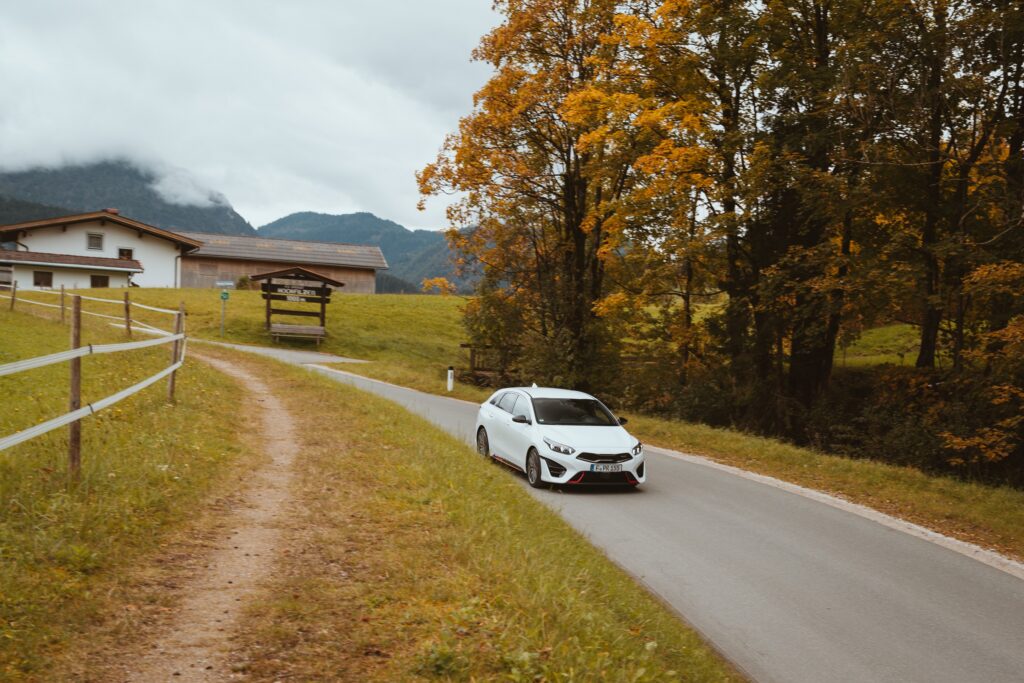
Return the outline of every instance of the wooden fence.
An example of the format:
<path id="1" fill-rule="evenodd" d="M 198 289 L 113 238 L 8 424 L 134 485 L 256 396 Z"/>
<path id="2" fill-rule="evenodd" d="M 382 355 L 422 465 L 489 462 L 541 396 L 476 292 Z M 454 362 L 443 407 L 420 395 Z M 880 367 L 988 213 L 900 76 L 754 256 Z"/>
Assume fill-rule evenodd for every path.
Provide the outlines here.
<path id="1" fill-rule="evenodd" d="M 0 365 L 0 377 L 64 362 L 71 363 L 69 390 L 69 412 L 13 434 L 0 438 L 0 451 L 4 450 L 64 426 L 69 426 L 68 462 L 71 474 L 77 478 L 80 468 L 81 419 L 95 413 L 139 392 L 164 378 L 168 378 L 168 400 L 174 402 L 175 380 L 176 372 L 184 362 L 187 337 L 184 328 L 185 312 L 183 303 L 177 311 L 132 303 L 126 291 L 123 301 L 78 295 L 67 295 L 64 291 L 32 290 L 33 294 L 40 293 L 60 296 L 60 302 L 52 304 L 18 296 L 16 285 L 0 285 L 0 289 L 9 289 L 9 311 L 21 303 L 60 309 L 60 318 L 63 323 L 70 316 L 70 346 L 69 350 Z M 123 390 L 87 405 L 81 406 L 81 358 L 88 355 L 114 353 L 156 346 L 171 343 L 170 364 L 159 372 Z M 82 346 L 81 341 L 81 320 L 83 314 L 115 320 L 122 324 L 130 338 L 133 324 L 138 328 L 143 329 L 156 336 L 142 341 Z M 131 319 L 132 306 L 173 316 L 173 330 L 165 330 Z M 82 310 L 82 300 L 123 306 L 123 317 Z"/>

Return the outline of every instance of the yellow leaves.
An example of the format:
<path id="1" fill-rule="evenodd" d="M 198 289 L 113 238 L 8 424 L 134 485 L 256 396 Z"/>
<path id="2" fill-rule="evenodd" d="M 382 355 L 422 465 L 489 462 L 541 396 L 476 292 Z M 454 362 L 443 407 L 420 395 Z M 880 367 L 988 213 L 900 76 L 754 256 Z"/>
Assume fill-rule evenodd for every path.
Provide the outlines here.
<path id="1" fill-rule="evenodd" d="M 595 315 L 599 317 L 610 317 L 618 314 L 629 308 L 631 304 L 630 299 L 624 292 L 614 292 L 595 302 L 592 309 Z"/>
<path id="2" fill-rule="evenodd" d="M 436 290 L 445 297 L 455 293 L 456 289 L 455 285 L 450 282 L 444 277 L 436 277 L 434 278 L 427 278 L 422 281 L 421 288 L 424 293 L 431 293 Z"/>

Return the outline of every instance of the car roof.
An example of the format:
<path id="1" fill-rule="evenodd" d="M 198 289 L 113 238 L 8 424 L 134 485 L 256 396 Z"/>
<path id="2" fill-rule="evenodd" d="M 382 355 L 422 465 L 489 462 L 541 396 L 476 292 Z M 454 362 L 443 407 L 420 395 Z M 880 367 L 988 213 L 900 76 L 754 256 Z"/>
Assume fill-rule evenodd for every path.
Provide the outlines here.
<path id="1" fill-rule="evenodd" d="M 558 388 L 542 387 L 509 387 L 505 390 L 516 390 L 527 394 L 532 398 L 564 398 L 593 399 L 594 397 L 583 392 Z"/>

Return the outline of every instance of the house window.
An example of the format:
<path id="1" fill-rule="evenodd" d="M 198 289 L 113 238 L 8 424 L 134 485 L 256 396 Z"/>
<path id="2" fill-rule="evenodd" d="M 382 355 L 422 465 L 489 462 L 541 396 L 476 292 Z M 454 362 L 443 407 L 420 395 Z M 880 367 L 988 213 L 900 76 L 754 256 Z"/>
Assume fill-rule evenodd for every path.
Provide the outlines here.
<path id="1" fill-rule="evenodd" d="M 103 250 L 103 234 L 95 233 L 87 233 L 87 248 L 90 250 Z"/>
<path id="2" fill-rule="evenodd" d="M 33 286 L 41 288 L 52 288 L 53 284 L 53 273 L 49 271 L 33 271 Z"/>
<path id="3" fill-rule="evenodd" d="M 95 288 L 109 288 L 109 276 L 105 275 L 90 275 L 90 287 Z"/>
<path id="4" fill-rule="evenodd" d="M 129 248 L 118 248 L 118 258 L 124 260 L 134 260 L 133 249 Z"/>

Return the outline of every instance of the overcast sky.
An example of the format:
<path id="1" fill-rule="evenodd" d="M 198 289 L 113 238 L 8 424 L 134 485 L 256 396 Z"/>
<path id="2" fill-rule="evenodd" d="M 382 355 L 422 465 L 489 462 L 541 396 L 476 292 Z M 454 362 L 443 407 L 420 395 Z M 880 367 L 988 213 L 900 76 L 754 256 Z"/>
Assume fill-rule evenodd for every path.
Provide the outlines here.
<path id="1" fill-rule="evenodd" d="M 470 109 L 472 95 L 488 77 L 488 66 L 469 62 L 471 50 L 497 20 L 489 0 L 295 0 L 268 2 L 253 0 L 29 0 L 0 3 L 0 168 L 7 170 L 124 156 L 168 171 L 161 189 L 182 201 L 203 196 L 178 169 L 185 169 L 201 185 L 223 193 L 255 227 L 300 209 L 334 213 L 369 211 L 411 227 L 444 227 L 444 201 L 430 200 L 426 212 L 417 212 L 414 172 L 433 159 L 444 137 Z"/>

